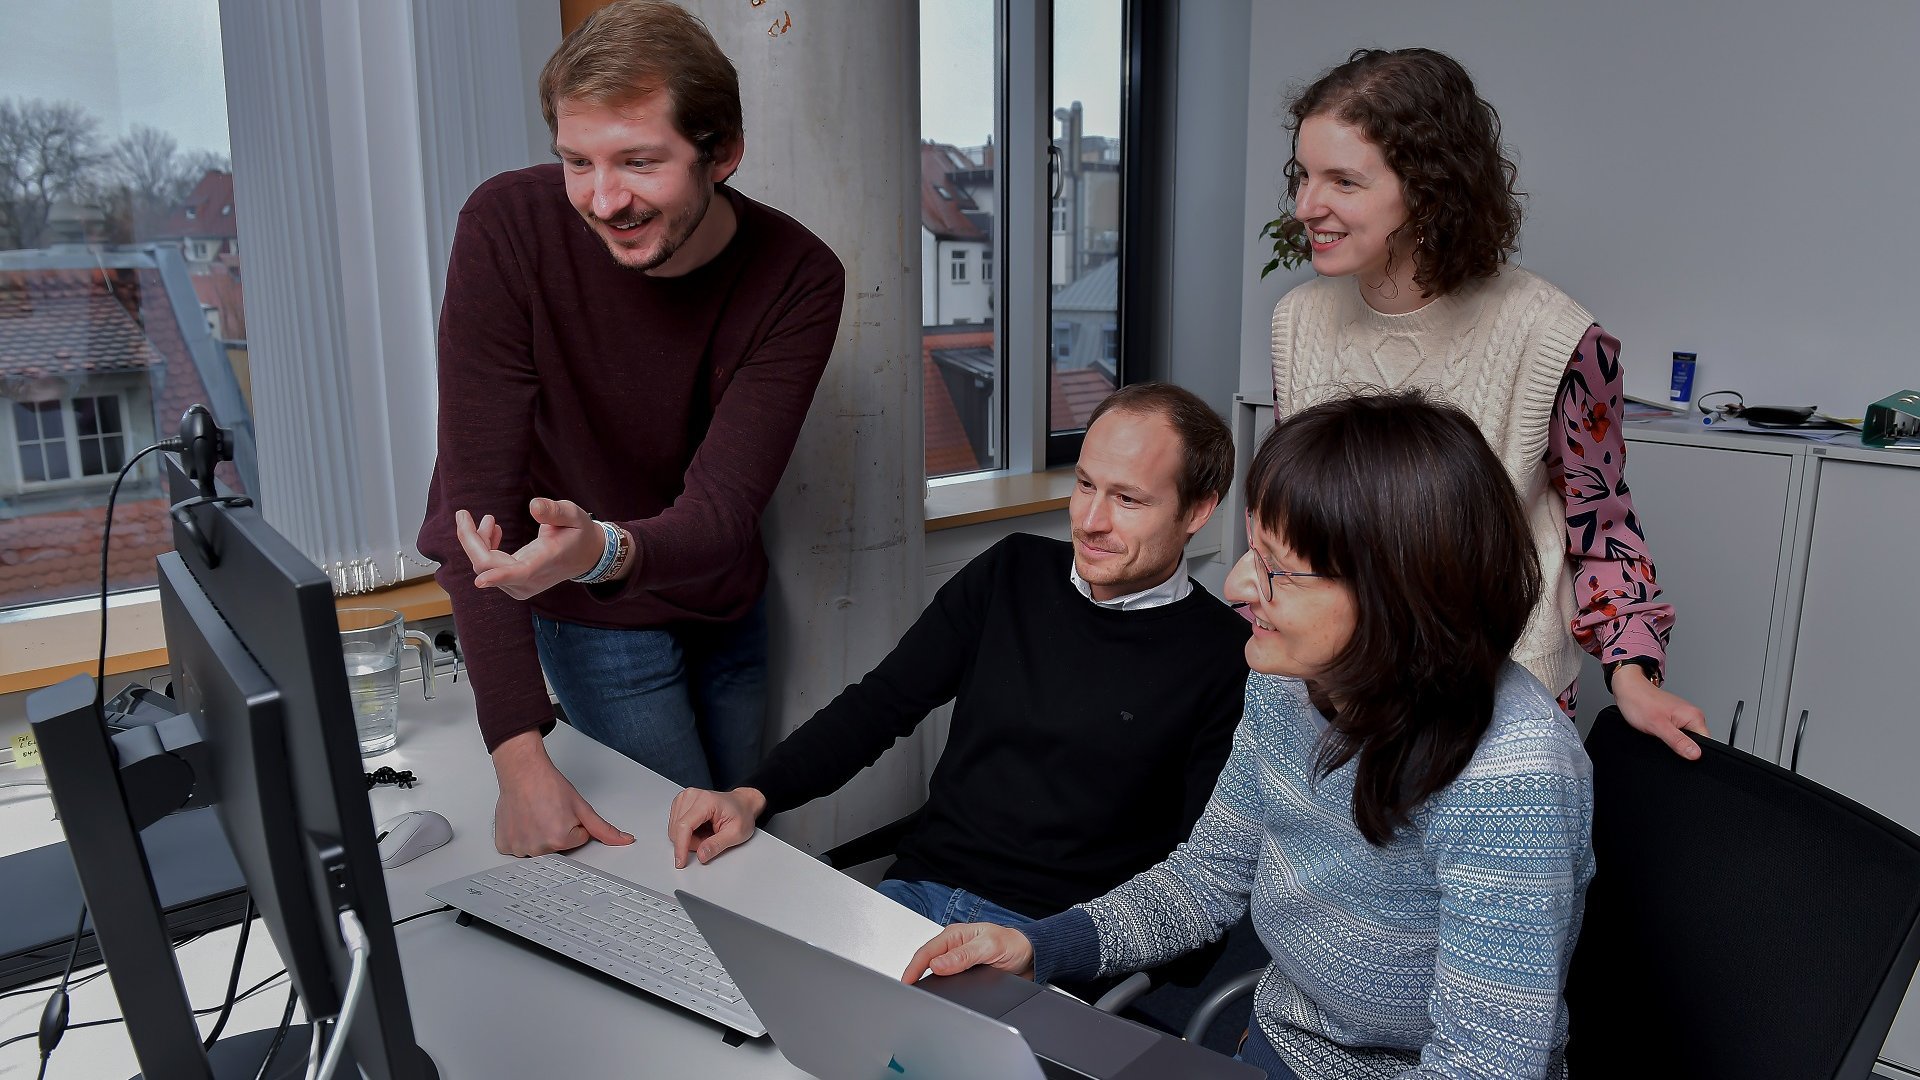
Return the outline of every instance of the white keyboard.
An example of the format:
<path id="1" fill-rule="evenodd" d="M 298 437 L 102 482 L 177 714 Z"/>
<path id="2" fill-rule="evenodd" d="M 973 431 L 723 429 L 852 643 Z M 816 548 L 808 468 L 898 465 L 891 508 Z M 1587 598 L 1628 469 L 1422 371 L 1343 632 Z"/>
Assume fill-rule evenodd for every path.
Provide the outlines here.
<path id="1" fill-rule="evenodd" d="M 555 854 L 514 861 L 428 889 L 428 895 L 469 914 L 719 1022 L 752 1038 L 766 1032 L 697 930 L 672 898 Z"/>

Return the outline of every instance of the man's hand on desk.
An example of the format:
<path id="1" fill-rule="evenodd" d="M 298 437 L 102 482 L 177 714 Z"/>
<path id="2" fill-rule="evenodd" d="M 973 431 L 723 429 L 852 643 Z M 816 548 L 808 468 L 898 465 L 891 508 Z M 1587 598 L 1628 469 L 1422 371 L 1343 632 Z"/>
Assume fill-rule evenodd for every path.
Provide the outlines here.
<path id="1" fill-rule="evenodd" d="M 570 501 L 535 498 L 529 503 L 529 513 L 538 524 L 537 538 L 510 554 L 501 549 L 502 529 L 491 514 L 475 522 L 468 510 L 455 512 L 457 537 L 474 570 L 476 588 L 497 588 L 514 598 L 524 600 L 596 568 L 606 547 L 606 534 L 583 508 Z"/>
<path id="2" fill-rule="evenodd" d="M 529 729 L 502 742 L 492 753 L 499 789 L 494 825 L 495 848 L 502 854 L 524 857 L 574 849 L 594 839 L 615 847 L 633 843 L 634 837 L 603 820 L 550 760 L 538 729 Z"/>
<path id="3" fill-rule="evenodd" d="M 742 787 L 725 793 L 688 787 L 677 794 L 670 807 L 667 834 L 674 848 L 676 868 L 686 868 L 691 853 L 704 865 L 725 850 L 743 843 L 754 834 L 758 817 L 765 809 L 766 799 L 758 789 Z"/>

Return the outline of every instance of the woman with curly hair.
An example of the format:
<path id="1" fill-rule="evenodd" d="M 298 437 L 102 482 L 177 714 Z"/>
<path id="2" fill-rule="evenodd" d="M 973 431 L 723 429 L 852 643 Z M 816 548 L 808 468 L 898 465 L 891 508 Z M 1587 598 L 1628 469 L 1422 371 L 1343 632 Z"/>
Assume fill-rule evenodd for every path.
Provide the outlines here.
<path id="1" fill-rule="evenodd" d="M 1472 417 L 1503 462 L 1521 497 L 1547 589 L 1513 655 L 1573 712 L 1581 648 L 1599 658 L 1617 704 L 1632 727 L 1659 737 L 1683 757 L 1698 758 L 1699 749 L 1681 730 L 1708 731 L 1701 710 L 1660 687 L 1674 609 L 1661 601 L 1646 543 L 1624 482 L 1619 345 L 1580 304 L 1539 276 L 1512 263 L 1522 216 L 1514 163 L 1502 154 L 1499 117 L 1457 61 L 1432 49 L 1359 50 L 1305 89 L 1290 105 L 1292 148 L 1280 244 L 1309 259 L 1319 277 L 1288 292 L 1273 310 L 1272 341 L 1276 418 L 1363 386 L 1422 389 L 1451 401 Z"/>

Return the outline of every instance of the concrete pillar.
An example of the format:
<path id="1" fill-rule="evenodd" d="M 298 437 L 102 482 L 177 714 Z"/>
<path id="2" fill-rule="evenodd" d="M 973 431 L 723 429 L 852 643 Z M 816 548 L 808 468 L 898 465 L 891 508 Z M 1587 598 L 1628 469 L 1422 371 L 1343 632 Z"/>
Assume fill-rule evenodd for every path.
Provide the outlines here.
<path id="1" fill-rule="evenodd" d="M 746 131 L 746 157 L 733 182 L 740 191 L 791 214 L 832 247 L 848 269 L 847 296 L 837 347 L 766 523 L 773 577 L 770 589 L 772 709 L 768 745 L 800 724 L 886 655 L 918 614 L 924 602 L 923 460 L 919 318 L 918 33 L 916 4 L 894 0 L 693 0 L 687 6 L 705 20 L 740 72 Z M 894 818 L 922 802 L 926 782 L 917 746 L 896 749 L 837 796 L 785 816 L 774 825 L 781 837 L 816 852 Z"/>

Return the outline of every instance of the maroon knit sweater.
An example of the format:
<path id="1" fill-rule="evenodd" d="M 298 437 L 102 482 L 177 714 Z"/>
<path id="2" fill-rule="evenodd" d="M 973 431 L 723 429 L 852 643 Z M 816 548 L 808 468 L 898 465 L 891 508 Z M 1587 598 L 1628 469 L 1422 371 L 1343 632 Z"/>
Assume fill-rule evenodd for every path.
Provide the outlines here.
<path id="1" fill-rule="evenodd" d="M 730 620 L 744 615 L 764 590 L 768 572 L 758 521 L 783 472 L 837 334 L 844 288 L 843 266 L 828 247 L 791 218 L 722 186 L 738 217 L 737 235 L 713 261 L 679 278 L 656 278 L 619 266 L 566 200 L 560 166 L 544 165 L 498 175 L 476 189 L 461 212 L 449 265 L 438 342 L 438 455 L 418 548 L 442 564 L 436 576 L 450 598 L 487 748 L 552 718 L 534 644 L 531 613 L 600 628 L 661 628 L 678 622 Z M 527 502 L 534 496 L 568 499 L 633 533 L 636 563 L 624 584 L 594 588 L 565 582 L 525 602 L 473 585 L 474 570 L 455 537 L 454 512 L 496 516 L 510 552 L 535 537 Z"/>

